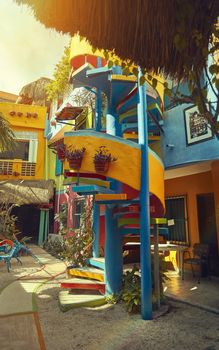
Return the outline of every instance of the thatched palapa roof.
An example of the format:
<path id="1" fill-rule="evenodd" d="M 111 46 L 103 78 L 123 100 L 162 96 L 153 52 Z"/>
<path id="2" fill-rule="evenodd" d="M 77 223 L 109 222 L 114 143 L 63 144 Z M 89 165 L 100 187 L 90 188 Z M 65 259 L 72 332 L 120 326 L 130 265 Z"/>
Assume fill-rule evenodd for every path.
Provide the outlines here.
<path id="1" fill-rule="evenodd" d="M 191 68 L 195 63 L 198 68 L 202 68 L 205 62 L 202 48 L 207 47 L 212 28 L 212 24 L 216 22 L 218 14 L 219 0 L 214 0 L 93 0 L 14 0 L 20 4 L 26 4 L 31 7 L 36 18 L 48 28 L 55 28 L 58 32 L 68 33 L 73 36 L 77 31 L 82 36 L 87 38 L 90 43 L 96 48 L 114 50 L 121 59 L 129 59 L 148 70 L 154 70 L 156 73 L 160 69 L 165 73 L 175 77 L 179 78 L 184 76 L 184 67 L 185 59 L 191 61 Z M 182 40 L 182 46 L 186 44 L 186 59 L 176 47 L 176 40 Z M 176 33 L 182 34 L 180 38 L 176 37 Z M 201 35 L 201 40 L 198 40 L 197 33 Z"/>
<path id="2" fill-rule="evenodd" d="M 23 104 L 35 105 L 42 106 L 46 106 L 48 102 L 47 97 L 46 91 L 45 89 L 46 85 L 51 82 L 51 79 L 44 77 L 42 77 L 24 86 L 19 93 L 19 96 L 16 102 L 16 103 Z"/>
<path id="3" fill-rule="evenodd" d="M 0 202 L 11 203 L 15 203 L 20 205 L 29 204 L 44 204 L 49 202 L 53 197 L 54 189 L 54 185 L 53 180 L 12 180 L 8 180 L 4 181 L 0 181 Z"/>

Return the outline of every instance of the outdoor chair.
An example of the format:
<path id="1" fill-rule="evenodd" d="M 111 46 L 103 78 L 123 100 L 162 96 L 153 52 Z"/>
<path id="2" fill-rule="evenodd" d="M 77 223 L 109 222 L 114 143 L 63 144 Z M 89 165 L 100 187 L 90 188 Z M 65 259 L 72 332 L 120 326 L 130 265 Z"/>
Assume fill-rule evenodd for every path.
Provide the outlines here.
<path id="1" fill-rule="evenodd" d="M 184 265 L 186 264 L 190 264 L 193 276 L 194 277 L 195 277 L 195 273 L 193 265 L 198 267 L 199 274 L 198 277 L 198 283 L 200 283 L 200 280 L 201 276 L 208 276 L 210 279 L 210 273 L 209 252 L 209 246 L 206 244 L 194 243 L 191 255 L 190 251 L 186 250 L 183 252 L 182 271 L 182 279 L 184 279 Z"/>

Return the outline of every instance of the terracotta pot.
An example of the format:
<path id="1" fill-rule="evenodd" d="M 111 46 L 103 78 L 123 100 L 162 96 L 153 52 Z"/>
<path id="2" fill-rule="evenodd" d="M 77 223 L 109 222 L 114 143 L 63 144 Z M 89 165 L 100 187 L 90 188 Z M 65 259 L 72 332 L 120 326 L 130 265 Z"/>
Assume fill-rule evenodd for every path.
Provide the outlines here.
<path id="1" fill-rule="evenodd" d="M 104 173 L 108 171 L 110 162 L 102 161 L 95 161 L 94 163 L 95 169 L 97 173 Z"/>
<path id="2" fill-rule="evenodd" d="M 57 154 L 58 158 L 60 161 L 64 161 L 65 159 L 65 152 L 63 151 L 58 151 Z"/>
<path id="3" fill-rule="evenodd" d="M 82 158 L 78 158 L 76 159 L 72 159 L 68 160 L 70 168 L 74 169 L 75 170 L 79 170 L 81 166 L 82 160 Z"/>

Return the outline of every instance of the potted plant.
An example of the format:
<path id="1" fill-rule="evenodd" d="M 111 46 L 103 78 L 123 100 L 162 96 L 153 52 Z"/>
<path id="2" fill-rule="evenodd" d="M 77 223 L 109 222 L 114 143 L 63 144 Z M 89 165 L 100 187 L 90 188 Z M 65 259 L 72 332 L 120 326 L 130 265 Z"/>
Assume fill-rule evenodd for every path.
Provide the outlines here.
<path id="1" fill-rule="evenodd" d="M 61 143 L 60 143 L 56 145 L 55 148 L 55 149 L 57 152 L 58 159 L 61 161 L 64 161 L 66 156 L 66 148 L 65 144 Z"/>
<path id="2" fill-rule="evenodd" d="M 104 173 L 108 171 L 110 163 L 115 161 L 118 160 L 114 157 L 112 155 L 108 149 L 107 150 L 106 146 L 100 146 L 96 151 L 96 152 L 93 158 L 95 168 L 96 172 L 100 173 Z"/>
<path id="3" fill-rule="evenodd" d="M 68 148 L 66 151 L 66 157 L 69 163 L 70 168 L 74 169 L 75 170 L 79 170 L 81 166 L 82 161 L 84 153 L 86 149 L 86 148 L 82 147 L 84 148 L 79 149 L 75 148 Z"/>

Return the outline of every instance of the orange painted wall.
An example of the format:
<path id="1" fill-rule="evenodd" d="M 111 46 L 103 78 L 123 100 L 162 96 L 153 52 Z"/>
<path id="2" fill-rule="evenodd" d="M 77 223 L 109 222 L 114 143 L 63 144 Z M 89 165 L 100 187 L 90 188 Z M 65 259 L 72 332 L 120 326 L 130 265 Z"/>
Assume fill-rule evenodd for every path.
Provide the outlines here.
<path id="1" fill-rule="evenodd" d="M 187 195 L 187 201 L 188 219 L 190 238 L 191 244 L 192 246 L 195 242 L 199 242 L 199 234 L 198 221 L 197 206 L 196 195 L 201 194 L 214 192 L 211 172 L 207 172 L 198 174 L 167 180 L 165 180 L 165 197 L 175 196 L 180 195 Z"/>
<path id="2" fill-rule="evenodd" d="M 215 208 L 216 217 L 216 221 L 218 238 L 218 252 L 219 250 L 219 161 L 214 161 L 212 164 L 212 177 L 214 189 Z"/>

